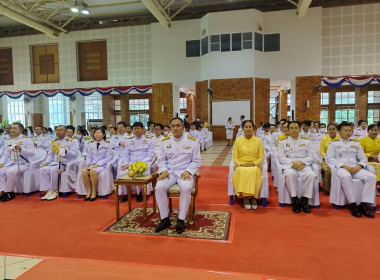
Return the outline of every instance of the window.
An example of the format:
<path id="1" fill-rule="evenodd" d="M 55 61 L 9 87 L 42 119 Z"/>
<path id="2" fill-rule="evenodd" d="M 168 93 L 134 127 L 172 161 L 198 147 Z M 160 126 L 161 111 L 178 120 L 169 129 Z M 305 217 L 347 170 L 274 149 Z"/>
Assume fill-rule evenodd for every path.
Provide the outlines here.
<path id="1" fill-rule="evenodd" d="M 240 33 L 235 33 L 233 34 L 232 35 L 232 51 L 240 51 L 242 48 L 242 34 Z"/>
<path id="2" fill-rule="evenodd" d="M 12 99 L 8 97 L 7 98 L 7 103 L 8 119 L 9 123 L 20 122 L 23 124 L 25 124 L 25 116 L 24 103 L 24 99 L 23 97 L 16 99 Z"/>
<path id="3" fill-rule="evenodd" d="M 201 44 L 202 56 L 208 53 L 208 36 L 203 38 L 202 37 Z"/>
<path id="4" fill-rule="evenodd" d="M 336 92 L 336 99 L 335 103 L 338 104 L 355 104 L 355 92 Z"/>
<path id="5" fill-rule="evenodd" d="M 115 100 L 115 111 L 120 111 L 121 109 L 121 101 L 119 100 Z"/>
<path id="6" fill-rule="evenodd" d="M 328 122 L 328 111 L 326 110 L 321 110 L 320 115 L 320 123 L 323 123 L 327 124 Z"/>
<path id="7" fill-rule="evenodd" d="M 211 52 L 220 51 L 220 35 L 211 35 L 210 38 L 210 50 Z"/>
<path id="8" fill-rule="evenodd" d="M 252 32 L 246 32 L 248 33 L 243 33 L 243 49 L 252 49 Z"/>
<path id="9" fill-rule="evenodd" d="M 264 37 L 264 52 L 267 52 L 280 51 L 280 34 L 265 34 Z"/>
<path id="10" fill-rule="evenodd" d="M 61 94 L 58 94 L 53 97 L 49 97 L 48 99 L 49 109 L 49 126 L 52 127 L 60 125 L 65 125 L 69 124 L 69 102 L 68 104 L 69 99 Z"/>
<path id="11" fill-rule="evenodd" d="M 277 99 L 279 98 L 275 97 L 270 97 L 270 121 L 275 120 L 277 113 Z"/>
<path id="12" fill-rule="evenodd" d="M 368 115 L 367 120 L 368 118 L 368 124 L 373 124 L 378 122 L 379 120 L 380 122 L 380 109 L 369 109 L 368 111 Z"/>
<path id="13" fill-rule="evenodd" d="M 180 109 L 187 109 L 187 98 L 180 98 Z"/>
<path id="14" fill-rule="evenodd" d="M 230 35 L 232 34 L 222 34 L 221 37 L 221 52 L 226 52 L 230 51 Z"/>
<path id="15" fill-rule="evenodd" d="M 353 109 L 345 109 L 343 110 L 336 110 L 335 113 L 335 121 L 339 123 L 344 122 L 342 121 L 354 122 L 355 112 L 355 110 Z"/>
<path id="16" fill-rule="evenodd" d="M 291 95 L 289 92 L 287 95 L 287 105 L 290 106 L 291 104 Z"/>
<path id="17" fill-rule="evenodd" d="M 191 41 L 186 41 L 186 57 L 199 57 L 200 55 L 200 40 L 189 40 Z"/>
<path id="18" fill-rule="evenodd" d="M 329 92 L 321 92 L 321 105 L 328 105 L 329 103 Z"/>
<path id="19" fill-rule="evenodd" d="M 85 112 L 86 124 L 88 120 L 89 119 L 103 119 L 102 110 L 102 98 L 101 94 L 97 93 L 93 93 L 92 95 L 85 97 Z"/>
<path id="20" fill-rule="evenodd" d="M 263 50 L 263 34 L 257 33 L 255 31 L 255 50 L 260 51 L 262 52 Z"/>
<path id="21" fill-rule="evenodd" d="M 149 110 L 149 99 L 130 99 L 129 102 L 129 110 L 133 111 L 134 110 Z"/>
<path id="22" fill-rule="evenodd" d="M 380 103 L 380 91 L 368 91 L 368 103 Z"/>
<path id="23" fill-rule="evenodd" d="M 149 114 L 139 113 L 131 113 L 130 116 L 130 124 L 132 124 L 136 122 L 142 122 L 144 126 L 146 125 L 149 119 Z"/>

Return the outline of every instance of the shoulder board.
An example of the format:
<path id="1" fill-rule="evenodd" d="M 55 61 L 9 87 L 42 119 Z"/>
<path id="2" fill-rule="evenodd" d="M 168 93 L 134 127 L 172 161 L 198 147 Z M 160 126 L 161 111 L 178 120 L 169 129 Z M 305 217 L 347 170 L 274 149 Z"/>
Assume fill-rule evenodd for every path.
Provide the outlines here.
<path id="1" fill-rule="evenodd" d="M 152 136 L 148 134 L 149 135 L 145 135 L 145 137 L 151 139 L 152 137 Z"/>
<path id="2" fill-rule="evenodd" d="M 27 136 L 23 136 L 23 138 L 30 138 Z"/>
<path id="3" fill-rule="evenodd" d="M 53 139 L 51 140 L 54 141 L 58 140 L 58 138 L 57 138 Z"/>
<path id="4" fill-rule="evenodd" d="M 311 133 L 319 133 L 316 131 L 311 131 Z"/>
<path id="5" fill-rule="evenodd" d="M 358 140 L 354 139 L 349 139 L 349 141 L 356 142 L 358 142 Z"/>
<path id="6" fill-rule="evenodd" d="M 308 140 L 310 140 L 308 137 L 302 136 L 301 135 L 301 139 Z"/>
<path id="7" fill-rule="evenodd" d="M 264 135 L 269 135 L 269 133 L 264 133 Z"/>
<path id="8" fill-rule="evenodd" d="M 73 136 L 72 139 L 77 139 L 77 136 Z"/>
<path id="9" fill-rule="evenodd" d="M 281 141 L 288 139 L 289 138 L 283 138 L 281 139 L 278 140 Z"/>
<path id="10" fill-rule="evenodd" d="M 90 140 L 92 138 L 89 136 L 85 136 L 84 139 L 86 140 Z"/>
<path id="11" fill-rule="evenodd" d="M 189 135 L 187 135 L 187 138 L 192 140 L 194 141 L 198 140 L 194 137 Z"/>
<path id="12" fill-rule="evenodd" d="M 340 139 L 332 139 L 334 140 L 330 140 L 333 142 L 340 141 Z"/>
<path id="13" fill-rule="evenodd" d="M 170 139 L 170 135 L 168 136 L 166 136 L 166 137 L 162 139 L 162 141 L 166 141 L 166 140 Z"/>
<path id="14" fill-rule="evenodd" d="M 104 140 L 104 142 L 109 143 L 111 142 L 108 140 Z"/>
<path id="15" fill-rule="evenodd" d="M 70 138 L 66 138 L 67 141 L 71 142 L 73 140 Z"/>
<path id="16" fill-rule="evenodd" d="M 96 141 L 95 140 L 91 140 L 88 142 L 92 143 Z"/>

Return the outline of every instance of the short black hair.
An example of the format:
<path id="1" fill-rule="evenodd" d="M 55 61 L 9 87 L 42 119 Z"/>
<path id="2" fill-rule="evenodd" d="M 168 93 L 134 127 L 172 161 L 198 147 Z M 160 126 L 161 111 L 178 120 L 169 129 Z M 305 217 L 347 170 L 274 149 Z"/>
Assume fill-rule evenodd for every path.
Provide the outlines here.
<path id="1" fill-rule="evenodd" d="M 143 130 L 144 126 L 141 122 L 136 122 L 132 124 L 134 125 L 132 126 L 133 128 L 137 127 L 141 127 Z"/>
<path id="2" fill-rule="evenodd" d="M 372 124 L 367 127 L 367 131 L 368 131 L 374 128 L 374 127 L 378 127 L 378 125 L 376 124 Z"/>
<path id="3" fill-rule="evenodd" d="M 70 129 L 75 132 L 75 127 L 71 125 L 67 125 L 66 128 L 66 130 Z"/>
<path id="4" fill-rule="evenodd" d="M 105 129 L 104 130 L 103 126 L 96 128 L 94 133 L 99 130 L 102 132 L 103 136 L 103 140 L 106 140 L 106 136 Z"/>
<path id="5" fill-rule="evenodd" d="M 337 128 L 339 127 L 334 123 L 329 123 L 327 127 L 328 128 L 331 126 L 335 126 Z"/>
<path id="6" fill-rule="evenodd" d="M 266 128 L 270 128 L 271 124 L 269 123 L 264 123 L 263 128 L 265 129 Z"/>
<path id="7" fill-rule="evenodd" d="M 362 125 L 360 124 L 364 122 L 367 123 L 369 123 L 365 120 L 359 120 L 358 123 L 358 125 Z"/>
<path id="8" fill-rule="evenodd" d="M 288 129 L 292 123 L 293 125 L 294 123 L 298 125 L 299 129 L 301 127 L 301 123 L 298 121 L 292 121 L 288 122 Z"/>
<path id="9" fill-rule="evenodd" d="M 155 123 L 154 125 L 156 126 L 154 127 L 159 126 L 162 131 L 164 128 L 164 126 L 160 123 Z"/>
<path id="10" fill-rule="evenodd" d="M 311 126 L 311 121 L 309 120 L 305 120 L 300 124 L 308 125 L 306 126 Z M 299 122 L 298 121 L 298 123 L 299 123 Z"/>
<path id="11" fill-rule="evenodd" d="M 339 132 L 340 131 L 342 131 L 340 130 L 344 127 L 348 127 L 347 126 L 351 127 L 351 124 L 348 122 L 343 122 L 339 124 L 337 128 Z"/>
<path id="12" fill-rule="evenodd" d="M 252 124 L 253 128 L 255 128 L 254 122 L 251 120 L 244 120 L 242 123 L 242 128 L 244 128 L 245 124 L 248 122 Z"/>
<path id="13" fill-rule="evenodd" d="M 170 121 L 170 124 L 173 122 L 171 121 L 178 120 L 182 123 L 183 126 L 184 122 L 181 118 L 177 117 L 173 117 Z"/>
<path id="14" fill-rule="evenodd" d="M 122 126 L 127 127 L 127 124 L 123 121 L 121 121 L 117 123 L 117 127 L 119 125 L 124 125 Z"/>
<path id="15" fill-rule="evenodd" d="M 24 129 L 24 125 L 20 123 L 14 123 L 11 125 L 17 125 L 22 132 Z"/>
<path id="16" fill-rule="evenodd" d="M 320 126 L 324 125 L 325 126 L 327 125 L 324 123 L 320 123 Z"/>

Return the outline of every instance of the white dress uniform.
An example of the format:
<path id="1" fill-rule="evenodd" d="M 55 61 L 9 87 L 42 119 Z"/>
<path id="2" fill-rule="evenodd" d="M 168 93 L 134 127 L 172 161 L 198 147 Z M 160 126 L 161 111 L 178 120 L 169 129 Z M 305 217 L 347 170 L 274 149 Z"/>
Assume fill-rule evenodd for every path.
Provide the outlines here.
<path id="1" fill-rule="evenodd" d="M 208 128 L 203 127 L 200 131 L 201 132 L 201 136 L 203 140 L 204 145 L 204 149 L 207 149 L 209 146 L 209 132 Z"/>
<path id="2" fill-rule="evenodd" d="M 364 169 L 368 163 L 368 160 L 363 151 L 360 143 L 350 139 L 348 140 L 344 140 L 340 138 L 339 140 L 330 142 L 325 158 L 326 162 L 335 166 L 337 170 L 337 177 L 341 180 L 343 191 L 349 203 L 354 203 L 355 199 L 353 191 L 353 183 L 352 179 L 360 179 L 364 184 L 362 198 L 362 202 L 369 203 L 373 203 L 373 200 L 376 187 L 376 176 Z M 343 165 L 354 166 L 359 164 L 364 168 L 352 175 L 347 170 L 342 167 Z"/>
<path id="3" fill-rule="evenodd" d="M 49 150 L 51 141 L 46 135 L 41 134 L 39 135 L 38 135 L 33 138 L 34 140 L 34 144 L 36 148 L 42 149 L 46 151 L 48 151 Z"/>
<path id="4" fill-rule="evenodd" d="M 277 143 L 278 136 L 279 136 L 284 133 L 283 132 L 282 130 L 277 130 L 273 132 L 272 135 L 272 140 L 275 146 Z"/>
<path id="5" fill-rule="evenodd" d="M 1 157 L 4 151 L 5 144 L 5 140 L 1 137 L 0 138 L 0 157 Z"/>
<path id="6" fill-rule="evenodd" d="M 313 134 L 316 134 L 312 132 L 309 130 L 308 132 L 304 132 L 301 128 L 300 136 L 306 138 L 311 141 L 314 141 L 315 139 L 315 135 Z"/>
<path id="7" fill-rule="evenodd" d="M 0 191 L 10 192 L 14 192 L 14 189 L 17 184 L 19 176 L 29 169 L 29 158 L 35 155 L 35 151 L 34 146 L 32 140 L 28 137 L 21 134 L 17 137 L 8 139 L 5 143 L 4 151 L 2 156 L 0 159 L 0 163 L 5 164 L 0 170 Z M 17 152 L 14 151 L 14 146 L 18 144 L 21 146 L 21 151 Z"/>
<path id="8" fill-rule="evenodd" d="M 189 135 L 197 139 L 199 144 L 201 148 L 201 150 L 204 150 L 204 145 L 202 136 L 200 131 L 199 131 L 195 129 L 196 130 L 191 130 L 189 131 Z"/>
<path id="9" fill-rule="evenodd" d="M 184 134 L 178 139 L 173 136 L 169 136 L 164 138 L 160 146 L 159 167 L 159 173 L 166 171 L 168 171 L 170 177 L 157 182 L 155 189 L 155 194 L 157 203 L 160 213 L 161 219 L 168 217 L 169 213 L 168 209 L 167 194 L 169 188 L 176 183 L 179 185 L 180 191 L 179 213 L 178 218 L 184 221 L 189 208 L 193 186 L 193 175 L 197 172 L 201 165 L 201 157 L 199 144 L 195 138 L 189 135 Z M 181 179 L 181 174 L 185 171 L 189 172 L 192 175 L 189 181 Z"/>
<path id="10" fill-rule="evenodd" d="M 122 162 L 121 167 L 128 164 L 128 166 L 137 161 L 142 161 L 148 164 L 148 168 L 145 174 L 150 174 L 150 167 L 155 157 L 154 140 L 150 136 L 142 135 L 139 139 L 135 136 L 127 140 L 125 147 L 122 153 Z M 119 194 L 127 195 L 127 190 L 125 186 L 122 186 L 119 190 Z M 123 171 L 119 170 L 119 176 L 123 176 L 129 172 L 129 169 Z M 140 194 L 142 189 L 139 185 L 139 187 L 134 187 L 137 194 Z M 149 183 L 147 190 L 148 193 L 152 191 L 152 187 Z"/>
<path id="11" fill-rule="evenodd" d="M 233 139 L 233 135 L 235 126 L 233 122 L 229 123 L 231 122 L 227 122 L 225 126 L 226 130 L 226 138 L 229 139 Z"/>
<path id="12" fill-rule="evenodd" d="M 362 138 L 368 136 L 368 133 L 366 129 L 361 129 L 363 128 L 359 127 L 355 129 L 351 137 L 349 138 L 356 141 L 358 141 Z"/>
<path id="13" fill-rule="evenodd" d="M 279 141 L 278 150 L 278 155 L 279 161 L 283 168 L 283 174 L 285 178 L 286 185 L 290 193 L 291 197 L 297 197 L 298 177 L 302 180 L 304 191 L 302 197 L 312 198 L 313 188 L 316 181 L 317 177 L 311 168 L 311 164 L 312 164 L 314 160 L 312 147 L 312 143 L 308 140 L 301 137 L 294 139 L 289 136 L 288 138 L 283 140 Z M 299 171 L 296 170 L 291 167 L 293 163 L 297 161 L 302 161 L 304 165 L 304 169 Z"/>
<path id="14" fill-rule="evenodd" d="M 265 151 L 266 156 L 268 157 L 270 154 L 274 145 L 272 135 L 268 132 L 264 132 L 264 133 L 261 138 L 262 140 Z"/>
<path id="15" fill-rule="evenodd" d="M 73 160 L 77 154 L 77 152 L 79 149 L 78 142 L 74 141 L 70 138 L 65 137 L 61 141 L 57 138 L 52 140 L 51 147 L 48 153 L 46 161 L 50 165 L 40 168 L 40 191 L 46 191 L 44 190 L 54 191 L 58 191 L 58 172 L 59 164 L 58 160 L 59 156 L 53 151 L 52 147 L 56 148 L 59 143 L 59 148 L 63 148 L 66 150 L 66 154 L 61 157 L 61 171 L 67 164 L 67 163 Z"/>
<path id="16" fill-rule="evenodd" d="M 126 133 L 122 134 L 118 134 L 111 138 L 110 141 L 114 150 L 119 151 L 123 151 L 124 149 L 124 147 L 120 145 L 120 142 L 126 143 L 126 141 L 132 137 L 133 137 L 133 135 L 131 136 Z"/>
<path id="17" fill-rule="evenodd" d="M 2 136 L 2 137 L 4 140 L 5 141 L 9 139 L 10 139 L 10 135 L 6 133 L 5 132 Z"/>
<path id="18" fill-rule="evenodd" d="M 106 167 L 107 163 L 111 161 L 113 157 L 112 148 L 112 146 L 108 140 L 104 141 L 105 140 L 99 141 L 101 142 L 94 141 L 89 144 L 85 165 L 89 163 L 90 167 L 96 164 L 98 164 L 98 168 L 95 168 L 97 174 L 101 173 Z"/>

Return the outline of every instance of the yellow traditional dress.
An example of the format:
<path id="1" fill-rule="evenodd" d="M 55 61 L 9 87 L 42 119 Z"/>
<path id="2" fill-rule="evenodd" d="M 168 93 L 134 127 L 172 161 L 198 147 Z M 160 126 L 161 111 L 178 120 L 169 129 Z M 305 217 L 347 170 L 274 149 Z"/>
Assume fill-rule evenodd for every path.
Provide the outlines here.
<path id="1" fill-rule="evenodd" d="M 234 144 L 233 155 L 233 159 L 236 166 L 235 172 L 232 178 L 233 186 L 234 184 L 235 192 L 239 195 L 248 196 L 259 197 L 259 194 L 262 181 L 262 172 L 260 166 L 264 159 L 264 149 L 263 144 L 260 138 L 252 136 L 249 140 L 245 137 L 241 137 L 236 140 Z M 253 167 L 243 167 L 239 165 L 246 163 L 253 163 L 256 165 Z"/>
<path id="2" fill-rule="evenodd" d="M 375 137 L 377 138 L 373 139 L 368 136 L 361 138 L 359 141 L 365 154 L 368 158 L 372 155 L 379 155 L 380 149 L 380 137 Z M 376 173 L 377 181 L 380 181 L 380 163 L 378 162 L 370 161 L 373 159 L 369 159 L 369 160 L 368 164 L 372 165 L 375 169 Z"/>

